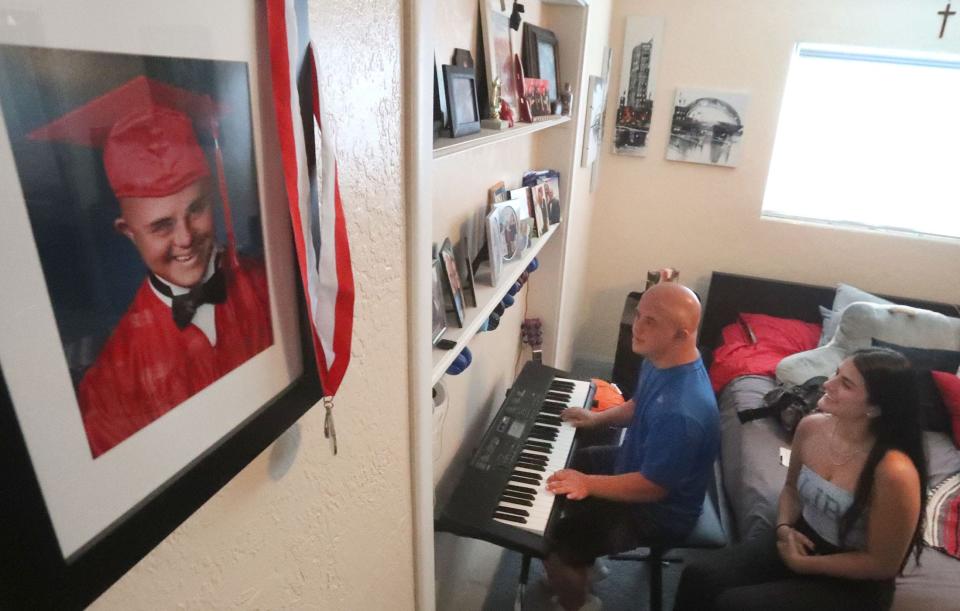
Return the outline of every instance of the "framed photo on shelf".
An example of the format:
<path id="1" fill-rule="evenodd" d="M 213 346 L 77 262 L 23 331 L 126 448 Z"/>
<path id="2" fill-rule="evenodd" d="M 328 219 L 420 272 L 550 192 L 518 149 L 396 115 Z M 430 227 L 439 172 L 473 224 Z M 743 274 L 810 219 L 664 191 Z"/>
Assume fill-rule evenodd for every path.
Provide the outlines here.
<path id="1" fill-rule="evenodd" d="M 554 174 L 547 177 L 543 182 L 546 205 L 550 225 L 561 223 L 561 198 L 559 182 L 559 176 Z"/>
<path id="2" fill-rule="evenodd" d="M 529 106 L 533 121 L 540 121 L 548 119 L 552 117 L 551 104 L 548 94 L 548 83 L 545 79 L 527 78 L 523 78 L 525 97 Z"/>
<path id="3" fill-rule="evenodd" d="M 475 291 L 475 281 L 469 253 L 469 241 L 465 238 L 462 239 L 454 250 L 455 257 L 463 291 L 465 305 L 468 307 L 477 307 L 477 301 Z"/>
<path id="4" fill-rule="evenodd" d="M 522 41 L 524 77 L 543 79 L 547 81 L 547 106 L 558 100 L 559 89 L 558 58 L 558 41 L 556 35 L 551 31 L 525 22 Z"/>
<path id="5" fill-rule="evenodd" d="M 488 279 L 490 286 L 496 287 L 500 278 L 504 257 L 505 246 L 504 244 L 499 211 L 491 211 L 486 217 L 489 275 Z"/>
<path id="6" fill-rule="evenodd" d="M 144 25 L 135 11 L 118 12 L 106 3 L 90 3 L 81 13 L 54 5 L 32 14 L 33 28 L 0 30 L 0 72 L 17 86 L 0 89 L 0 182 L 3 186 L 4 221 L 0 228 L 0 281 L 11 288 L 0 305 L 0 441 L 4 449 L 1 494 L 6 499 L 0 543 L 17 568 L 0 562 L 0 605 L 48 608 L 86 606 L 176 528 L 323 396 L 308 342 L 301 342 L 302 306 L 282 177 L 265 171 L 262 160 L 280 153 L 263 149 L 262 128 L 273 123 L 273 107 L 252 105 L 261 95 L 256 7 L 218 0 L 201 5 L 175 0 L 162 5 L 175 36 L 142 36 Z M 190 248 L 175 244 L 168 236 L 166 206 L 193 217 Z M 202 287 L 214 302 L 178 308 L 175 287 Z M 136 155 L 144 148 L 157 152 L 158 169 Z M 88 25 L 110 23 L 112 38 Z"/>
<path id="7" fill-rule="evenodd" d="M 517 89 L 519 113 L 519 121 L 528 123 L 533 122 L 533 119 L 525 87 L 525 75 L 520 56 L 521 55 L 514 53 L 514 71 Z"/>
<path id="8" fill-rule="evenodd" d="M 505 187 L 505 183 L 503 181 L 499 181 L 488 189 L 488 207 L 493 205 L 493 204 L 502 202 L 507 200 L 508 192 Z"/>
<path id="9" fill-rule="evenodd" d="M 475 133 L 480 132 L 480 116 L 478 108 L 476 78 L 475 69 L 448 65 L 443 65 L 443 74 L 446 87 L 446 95 L 451 137 L 456 138 Z"/>
<path id="10" fill-rule="evenodd" d="M 445 272 L 442 264 L 439 258 L 434 258 L 432 268 L 432 329 L 431 338 L 434 345 L 441 339 L 447 328 L 446 323 L 446 310 L 444 302 L 443 276 Z"/>
<path id="11" fill-rule="evenodd" d="M 493 213 L 497 215 L 499 231 L 502 245 L 503 245 L 502 257 L 504 261 L 508 261 L 512 260 L 521 253 L 525 245 L 524 237 L 520 229 L 520 220 L 517 214 L 516 209 L 510 202 L 505 202 L 494 206 Z"/>
<path id="12" fill-rule="evenodd" d="M 499 77 L 501 86 L 500 93 L 501 99 L 507 103 L 516 115 L 518 103 L 509 17 L 499 10 L 499 0 L 479 0 L 486 71 L 486 80 L 489 93 L 487 99 L 492 101 L 494 80 Z"/>
<path id="13" fill-rule="evenodd" d="M 453 313 L 457 327 L 463 327 L 465 316 L 465 308 L 464 297 L 456 260 L 450 240 L 446 237 L 439 252 L 439 258 L 443 267 L 443 275 L 446 300 L 446 310 Z"/>
<path id="14" fill-rule="evenodd" d="M 520 187 L 515 189 L 510 189 L 508 199 L 512 200 L 515 199 L 529 199 L 529 187 Z"/>
<path id="15" fill-rule="evenodd" d="M 527 220 L 532 220 L 529 209 L 529 203 L 526 197 L 513 198 L 504 203 L 513 207 L 517 215 L 520 230 L 519 249 L 521 253 L 526 250 L 530 243 L 531 233 L 534 223 L 526 223 Z"/>
<path id="16" fill-rule="evenodd" d="M 435 57 L 434 64 L 434 116 L 433 120 L 434 132 L 434 138 L 438 137 L 447 127 L 447 120 L 448 116 L 445 85 L 441 65 L 437 63 Z"/>
<path id="17" fill-rule="evenodd" d="M 548 202 L 545 188 L 545 184 L 541 183 L 531 187 L 532 204 L 535 211 L 534 216 L 538 235 L 542 236 L 549 230 L 550 226 L 548 210 Z"/>

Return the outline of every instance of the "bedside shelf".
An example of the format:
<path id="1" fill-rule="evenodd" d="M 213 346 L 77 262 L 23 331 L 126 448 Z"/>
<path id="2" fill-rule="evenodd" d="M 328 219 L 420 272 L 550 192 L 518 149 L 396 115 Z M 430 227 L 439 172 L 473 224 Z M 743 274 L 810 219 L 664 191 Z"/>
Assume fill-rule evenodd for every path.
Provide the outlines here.
<path id="1" fill-rule="evenodd" d="M 466 309 L 463 328 L 448 328 L 442 339 L 454 341 L 457 345 L 448 351 L 433 347 L 431 385 L 435 385 L 445 374 L 446 370 L 457 356 L 476 334 L 480 328 L 529 264 L 558 230 L 559 225 L 553 225 L 544 236 L 532 239 L 531 244 L 524 252 L 522 258 L 504 263 L 500 281 L 496 287 L 480 285 L 475 287 L 478 306 Z"/>
<path id="2" fill-rule="evenodd" d="M 501 130 L 482 129 L 477 133 L 455 139 L 442 137 L 433 142 L 433 159 L 438 159 L 484 146 L 529 134 L 569 122 L 571 120 L 569 116 L 560 116 L 556 118 L 532 123 L 516 123 L 515 127 Z"/>

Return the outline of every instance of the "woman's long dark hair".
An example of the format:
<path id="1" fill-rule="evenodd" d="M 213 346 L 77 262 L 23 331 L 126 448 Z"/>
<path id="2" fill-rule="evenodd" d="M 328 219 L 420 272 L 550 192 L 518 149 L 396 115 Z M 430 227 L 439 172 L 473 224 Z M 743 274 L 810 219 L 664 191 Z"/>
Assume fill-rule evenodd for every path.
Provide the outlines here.
<path id="1" fill-rule="evenodd" d="M 884 348 L 870 348 L 857 351 L 853 356 L 853 363 L 864 379 L 869 403 L 880 409 L 880 415 L 871 420 L 870 429 L 876 439 L 857 482 L 853 503 L 841 518 L 839 528 L 841 543 L 863 513 L 872 495 L 876 467 L 889 450 L 898 449 L 911 459 L 919 474 L 920 488 L 917 492 L 920 497 L 920 511 L 917 524 L 910 545 L 901 566 L 901 572 L 912 550 L 918 564 L 922 546 L 922 538 L 926 503 L 927 467 L 920 421 L 916 377 L 909 361 L 900 353 Z"/>

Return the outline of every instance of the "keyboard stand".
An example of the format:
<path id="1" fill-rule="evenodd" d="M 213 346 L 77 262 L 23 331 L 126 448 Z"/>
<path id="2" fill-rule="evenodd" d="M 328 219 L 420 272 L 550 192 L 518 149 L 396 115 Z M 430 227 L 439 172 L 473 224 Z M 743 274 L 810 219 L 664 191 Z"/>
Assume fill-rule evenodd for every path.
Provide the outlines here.
<path id="1" fill-rule="evenodd" d="M 531 556 L 525 552 L 522 557 L 522 562 L 520 575 L 518 585 L 517 593 L 514 604 L 514 611 L 523 611 L 525 606 L 525 591 L 528 583 L 531 560 Z"/>

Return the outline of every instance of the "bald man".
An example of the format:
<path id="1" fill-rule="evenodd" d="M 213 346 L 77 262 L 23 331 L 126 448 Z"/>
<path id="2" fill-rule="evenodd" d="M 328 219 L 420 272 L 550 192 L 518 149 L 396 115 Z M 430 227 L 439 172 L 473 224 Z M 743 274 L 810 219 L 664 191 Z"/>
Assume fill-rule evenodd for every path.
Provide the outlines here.
<path id="1" fill-rule="evenodd" d="M 568 503 L 551 544 L 552 552 L 545 561 L 550 582 L 563 609 L 599 609 L 599 600 L 588 595 L 589 570 L 597 557 L 629 550 L 652 540 L 676 541 L 685 538 L 698 520 L 712 468 L 719 450 L 719 424 L 717 403 L 695 342 L 700 316 L 700 302 L 690 289 L 675 283 L 661 283 L 647 290 L 639 301 L 632 329 L 632 350 L 645 357 L 636 391 L 628 402 L 600 413 L 572 407 L 562 412 L 562 418 L 579 428 L 626 427 L 626 433 L 622 446 L 584 448 L 574 458 L 575 469 L 560 470 L 547 479 L 547 489 L 574 502 Z"/>

